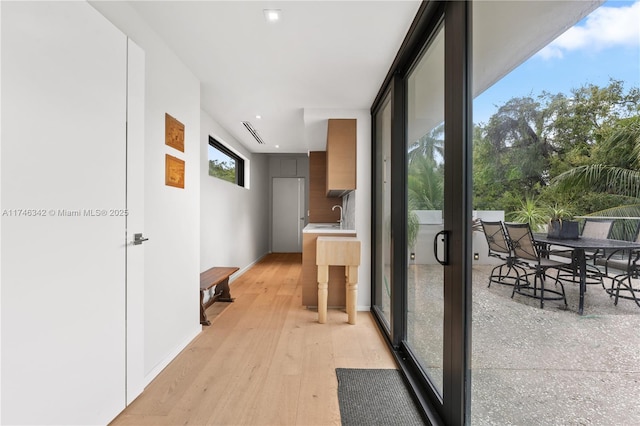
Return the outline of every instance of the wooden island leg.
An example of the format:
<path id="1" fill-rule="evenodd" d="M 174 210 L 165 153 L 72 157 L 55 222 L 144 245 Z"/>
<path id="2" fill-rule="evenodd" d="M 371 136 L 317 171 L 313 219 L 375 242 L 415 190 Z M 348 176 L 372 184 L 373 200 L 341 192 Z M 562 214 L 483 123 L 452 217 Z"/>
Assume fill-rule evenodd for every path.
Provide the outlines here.
<path id="1" fill-rule="evenodd" d="M 329 265 L 318 265 L 317 270 L 318 278 L 318 322 L 322 324 L 326 323 L 327 313 L 328 284 L 329 272 Z"/>
<path id="2" fill-rule="evenodd" d="M 357 310 L 357 306 L 358 272 L 358 266 L 346 266 L 345 268 L 347 271 L 346 276 L 347 280 L 346 287 L 346 306 L 348 317 L 348 323 L 354 325 L 356 324 Z"/>

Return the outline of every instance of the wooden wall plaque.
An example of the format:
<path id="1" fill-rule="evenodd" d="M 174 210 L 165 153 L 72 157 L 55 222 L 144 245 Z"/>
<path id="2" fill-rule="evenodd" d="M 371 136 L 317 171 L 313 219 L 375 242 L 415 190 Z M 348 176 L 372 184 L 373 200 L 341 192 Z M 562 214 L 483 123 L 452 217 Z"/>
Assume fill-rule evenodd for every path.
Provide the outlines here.
<path id="1" fill-rule="evenodd" d="M 185 161 L 167 154 L 166 153 L 165 176 L 165 183 L 167 186 L 171 186 L 179 188 L 184 188 L 185 174 Z"/>
<path id="2" fill-rule="evenodd" d="M 183 124 L 169 114 L 165 113 L 165 144 L 174 148 L 184 153 L 184 132 L 185 128 Z"/>

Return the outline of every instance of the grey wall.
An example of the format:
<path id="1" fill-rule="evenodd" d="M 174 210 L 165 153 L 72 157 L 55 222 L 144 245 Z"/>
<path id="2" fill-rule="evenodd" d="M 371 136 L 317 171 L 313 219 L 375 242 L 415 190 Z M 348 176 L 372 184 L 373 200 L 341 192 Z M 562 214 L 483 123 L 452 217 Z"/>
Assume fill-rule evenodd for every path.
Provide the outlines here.
<path id="1" fill-rule="evenodd" d="M 200 203 L 201 207 L 201 248 L 200 271 L 216 266 L 234 266 L 242 269 L 232 277 L 231 281 L 241 274 L 269 251 L 269 218 L 267 214 L 269 199 L 268 161 L 265 154 L 250 154 L 244 147 L 204 111 L 201 114 L 201 132 L 200 143 L 201 159 L 200 163 L 201 197 Z M 229 147 L 245 158 L 245 168 L 249 170 L 248 188 L 242 188 L 237 185 L 208 175 L 208 141 L 210 135 Z"/>

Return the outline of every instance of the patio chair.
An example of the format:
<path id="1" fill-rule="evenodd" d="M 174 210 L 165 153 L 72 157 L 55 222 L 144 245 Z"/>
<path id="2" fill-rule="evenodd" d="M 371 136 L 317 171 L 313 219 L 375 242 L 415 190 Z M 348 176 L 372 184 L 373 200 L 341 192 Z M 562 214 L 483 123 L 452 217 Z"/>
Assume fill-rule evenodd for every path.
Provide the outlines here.
<path id="1" fill-rule="evenodd" d="M 587 218 L 582 228 L 581 237 L 585 238 L 604 239 L 610 238 L 611 233 L 614 221 L 613 219 L 591 219 Z M 586 275 L 586 284 L 599 284 L 606 289 L 603 278 L 604 275 L 601 270 L 596 267 L 596 259 L 603 257 L 604 253 L 597 251 L 586 252 L 585 255 L 587 260 Z M 549 253 L 556 256 L 572 258 L 572 265 L 567 269 L 572 275 L 560 274 L 561 279 L 575 283 L 579 282 L 577 266 L 577 262 L 573 258 L 573 251 L 561 250 L 554 250 Z"/>
<path id="2" fill-rule="evenodd" d="M 525 274 L 516 283 L 513 288 L 512 297 L 517 293 L 540 300 L 540 308 L 544 308 L 544 304 L 545 300 L 563 300 L 566 308 L 567 303 L 563 285 L 559 278 L 560 269 L 567 267 L 567 263 L 542 257 L 535 243 L 529 224 L 525 223 L 505 223 L 506 232 L 511 244 L 511 248 L 515 259 L 515 267 L 533 271 Z M 545 281 L 548 276 L 547 271 L 550 269 L 556 269 L 555 286 L 560 285 L 560 290 L 545 288 Z M 533 285 L 529 278 L 533 275 Z"/>
<path id="3" fill-rule="evenodd" d="M 603 239 L 609 238 L 613 224 L 614 220 L 612 219 L 593 219 L 587 218 L 584 223 L 582 229 L 581 235 L 585 237 Z"/>
<path id="4" fill-rule="evenodd" d="M 614 305 L 617 306 L 619 298 L 634 300 L 636 304 L 640 307 L 640 288 L 634 288 L 632 279 L 640 279 L 640 250 L 634 250 L 630 252 L 622 250 L 617 250 L 608 254 L 606 258 L 602 258 L 596 259 L 596 263 L 605 267 L 605 275 L 612 279 L 611 287 L 605 290 L 611 297 L 615 296 Z M 635 242 L 640 244 L 640 228 L 638 228 L 636 234 Z"/>
<path id="5" fill-rule="evenodd" d="M 614 221 L 613 219 L 586 219 L 581 233 L 581 237 L 588 238 L 603 239 L 607 239 L 611 237 L 611 233 Z M 598 251 L 593 251 L 595 252 L 586 253 L 587 258 L 593 260 L 602 254 Z"/>
<path id="6" fill-rule="evenodd" d="M 613 219 L 586 219 L 581 230 L 581 237 L 586 238 L 605 239 L 610 238 L 610 236 L 614 221 Z M 571 257 L 571 251 L 559 250 L 552 253 L 561 257 L 563 253 L 569 253 L 564 257 Z M 593 257 L 595 253 L 591 253 L 591 257 Z"/>
<path id="7" fill-rule="evenodd" d="M 488 287 L 493 283 L 513 286 L 519 278 L 519 273 L 514 267 L 514 259 L 507 236 L 504 229 L 503 223 L 499 221 L 494 222 L 481 220 L 482 227 L 488 246 L 488 256 L 499 259 L 503 262 L 492 269 L 490 274 Z M 513 271 L 516 275 L 512 275 Z"/>

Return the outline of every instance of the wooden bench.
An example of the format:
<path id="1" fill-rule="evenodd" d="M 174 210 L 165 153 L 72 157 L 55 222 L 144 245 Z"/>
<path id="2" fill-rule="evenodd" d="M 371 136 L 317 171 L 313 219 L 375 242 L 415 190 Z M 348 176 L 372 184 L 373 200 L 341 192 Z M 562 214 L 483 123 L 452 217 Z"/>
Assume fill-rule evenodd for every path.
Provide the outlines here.
<path id="1" fill-rule="evenodd" d="M 230 296 L 229 277 L 240 269 L 236 267 L 214 267 L 205 271 L 200 274 L 200 324 L 209 326 L 211 323 L 207 318 L 205 310 L 216 301 L 227 302 L 232 302 L 235 300 Z M 204 292 L 215 286 L 216 287 L 213 296 L 204 304 Z"/>

